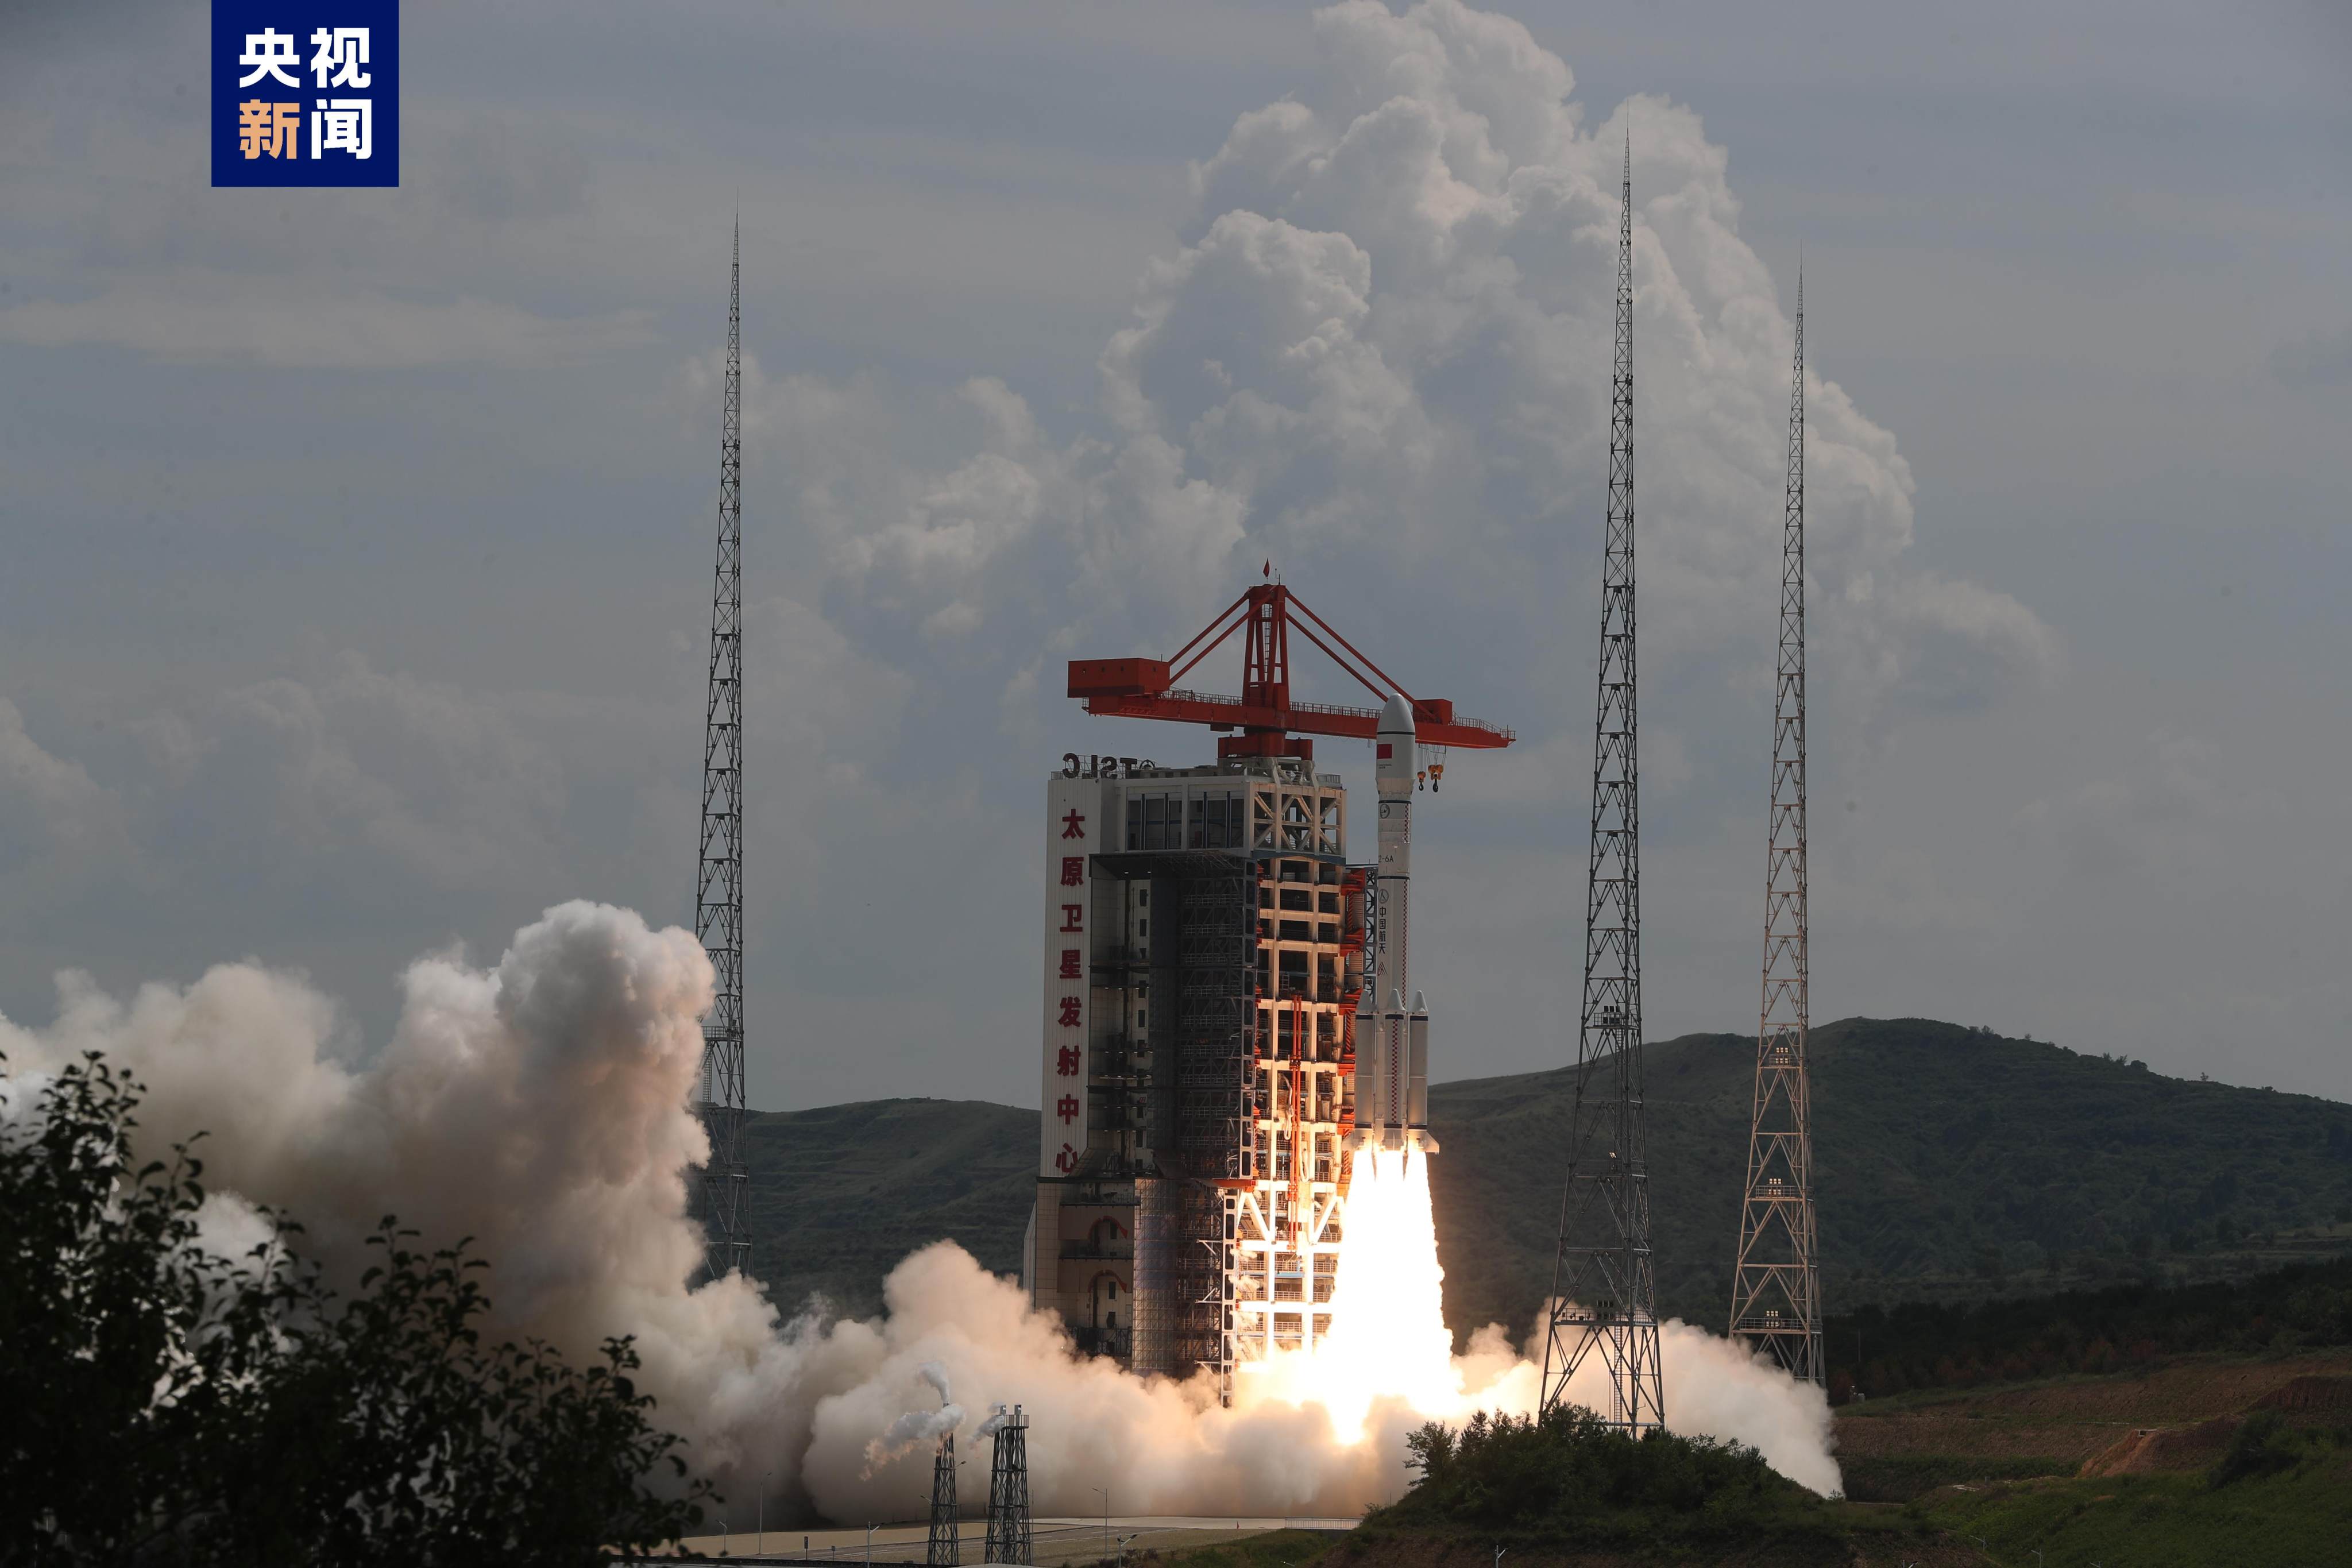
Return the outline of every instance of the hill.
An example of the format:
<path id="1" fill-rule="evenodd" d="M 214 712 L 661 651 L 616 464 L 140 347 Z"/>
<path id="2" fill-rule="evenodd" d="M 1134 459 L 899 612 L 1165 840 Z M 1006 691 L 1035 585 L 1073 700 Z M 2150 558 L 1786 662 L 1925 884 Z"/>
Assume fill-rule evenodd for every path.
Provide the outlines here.
<path id="1" fill-rule="evenodd" d="M 2352 1108 L 2310 1097 L 2165 1078 L 2138 1065 L 1927 1020 L 1843 1019 L 1811 1033 L 1816 1175 L 1830 1310 L 1901 1299 L 1969 1300 L 2151 1274 L 2160 1279 L 2239 1275 L 2352 1247 Z M 1556 1237 L 1561 1138 L 1572 1096 L 1571 1070 L 1433 1086 L 1431 1122 L 1445 1151 L 1431 1163 L 1449 1317 L 1458 1332 L 1492 1319 L 1522 1332 L 1548 1288 Z M 1743 1037 L 1701 1034 L 1645 1047 L 1646 1120 L 1661 1310 L 1714 1325 L 1726 1313 L 1752 1089 L 1754 1042 Z"/>
<path id="2" fill-rule="evenodd" d="M 1847 1019 L 1812 1032 L 1817 1172 L 1831 1310 L 1913 1298 L 1952 1302 L 2128 1280 L 2233 1277 L 2352 1249 L 2352 1107 L 2307 1097 L 2164 1078 L 2138 1065 L 1926 1020 Z M 846 1310 L 871 1311 L 888 1267 L 916 1245 L 951 1235 L 998 1272 L 1017 1271 L 1034 1168 L 1035 1112 L 974 1102 L 897 1100 L 754 1117 L 746 1133 L 753 1191 L 754 1268 L 789 1302 L 822 1289 Z M 1550 1280 L 1570 1069 L 1434 1085 L 1431 1122 L 1445 1151 L 1431 1162 L 1449 1319 L 1458 1332 L 1495 1320 L 1523 1334 Z M 1647 1124 L 1662 1310 L 1712 1324 L 1725 1312 L 1752 1081 L 1753 1040 L 1704 1034 L 1646 1046 Z"/>
<path id="3" fill-rule="evenodd" d="M 880 1308 L 883 1278 L 907 1253 L 930 1241 L 951 1237 L 994 1271 L 1014 1274 L 1034 1195 L 1038 1128 L 1036 1112 L 983 1102 L 901 1099 L 752 1116 L 744 1129 L 744 1157 L 751 1174 L 751 1273 L 768 1283 L 777 1302 L 792 1310 L 816 1293 L 850 1316 L 869 1316 Z"/>

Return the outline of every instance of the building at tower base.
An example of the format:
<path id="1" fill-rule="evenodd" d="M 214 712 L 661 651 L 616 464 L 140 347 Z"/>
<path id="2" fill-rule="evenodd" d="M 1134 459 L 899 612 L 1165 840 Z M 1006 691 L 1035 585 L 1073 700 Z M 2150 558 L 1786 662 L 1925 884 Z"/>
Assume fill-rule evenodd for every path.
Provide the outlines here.
<path id="1" fill-rule="evenodd" d="M 1277 1349 L 1309 1349 L 1327 1332 L 1343 1235 L 1356 1009 L 1364 981 L 1369 878 L 1346 861 L 1346 795 L 1338 775 L 1316 773 L 1309 741 L 1290 740 L 1295 754 L 1229 756 L 1213 764 L 1173 769 L 1131 759 L 1068 757 L 1046 787 L 1042 1131 L 1037 1193 L 1023 1272 L 1034 1304 L 1060 1312 L 1081 1350 L 1179 1379 L 1208 1367 L 1229 1400 L 1239 1369 Z"/>

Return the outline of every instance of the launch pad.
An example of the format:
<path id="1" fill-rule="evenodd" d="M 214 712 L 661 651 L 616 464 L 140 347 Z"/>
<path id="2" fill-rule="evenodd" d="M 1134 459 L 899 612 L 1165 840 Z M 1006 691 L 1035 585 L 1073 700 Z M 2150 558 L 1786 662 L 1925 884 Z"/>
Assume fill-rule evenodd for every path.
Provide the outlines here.
<path id="1" fill-rule="evenodd" d="M 1068 692 L 1096 713 L 1201 723 L 1223 731 L 1214 762 L 1188 767 L 1070 755 L 1046 786 L 1042 1127 L 1037 1198 L 1024 1252 L 1024 1281 L 1035 1306 L 1059 1311 L 1081 1351 L 1180 1379 L 1207 1368 L 1228 1403 L 1240 1368 L 1284 1351 L 1311 1352 L 1331 1328 L 1352 1151 L 1433 1152 L 1426 1126 L 1428 1009 L 1408 976 L 1411 804 L 1416 788 L 1442 780 L 1444 746 L 1504 747 L 1512 731 L 1456 715 L 1449 700 L 1412 698 L 1281 584 L 1250 588 L 1173 658 L 1074 660 Z M 1372 742 L 1380 811 L 1377 862 L 1349 862 L 1347 792 L 1339 774 L 1317 771 L 1312 734 Z M 1383 701 L 1378 710 L 1292 700 L 1287 654 L 1294 628 Z M 1238 700 L 1173 685 L 1235 631 L 1244 632 L 1245 672 Z"/>

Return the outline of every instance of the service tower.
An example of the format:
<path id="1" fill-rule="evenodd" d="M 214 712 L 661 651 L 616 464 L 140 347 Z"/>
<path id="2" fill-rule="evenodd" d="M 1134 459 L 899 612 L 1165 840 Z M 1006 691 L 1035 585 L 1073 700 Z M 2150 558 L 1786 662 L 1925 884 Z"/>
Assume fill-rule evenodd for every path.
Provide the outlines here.
<path id="1" fill-rule="evenodd" d="M 1406 994 L 1402 882 L 1417 750 L 1507 745 L 1511 731 L 1454 716 L 1450 701 L 1411 698 L 1280 583 L 1248 591 L 1173 658 L 1073 660 L 1068 691 L 1092 712 L 1202 724 L 1223 731 L 1214 762 L 1182 766 L 1131 756 L 1067 753 L 1047 782 L 1044 866 L 1042 1128 L 1037 1199 L 1024 1257 L 1033 1302 L 1062 1312 L 1083 1350 L 1178 1378 L 1209 1366 L 1229 1400 L 1237 1368 L 1279 1349 L 1309 1349 L 1328 1330 L 1344 1229 L 1347 1152 L 1357 1133 L 1358 1016 L 1370 987 L 1366 947 L 1392 942 L 1396 992 Z M 1346 792 L 1338 774 L 1318 772 L 1310 734 L 1359 739 L 1391 748 L 1379 768 L 1382 809 L 1398 808 L 1380 841 L 1397 851 L 1392 930 L 1371 869 L 1348 863 Z M 1294 627 L 1387 704 L 1383 710 L 1291 701 L 1287 642 Z M 1390 1102 L 1397 1148 L 1426 1146 L 1425 1064 L 1416 1094 L 1408 1049 L 1426 1034 L 1398 1002 L 1399 1092 Z M 1242 698 L 1181 690 L 1174 683 L 1236 630 L 1246 633 Z"/>

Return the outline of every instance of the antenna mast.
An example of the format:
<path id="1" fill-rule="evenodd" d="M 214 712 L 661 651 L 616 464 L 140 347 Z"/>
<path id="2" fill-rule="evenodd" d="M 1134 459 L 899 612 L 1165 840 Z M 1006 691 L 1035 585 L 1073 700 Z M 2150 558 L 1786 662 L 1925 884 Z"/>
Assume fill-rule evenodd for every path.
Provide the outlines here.
<path id="1" fill-rule="evenodd" d="M 1568 1171 L 1549 1315 L 1540 1409 L 1548 1415 L 1566 1403 L 1570 1380 L 1597 1346 L 1611 1384 L 1610 1407 L 1598 1413 L 1611 1426 L 1635 1433 L 1663 1426 L 1663 1392 L 1643 1144 L 1639 924 L 1632 321 L 1632 210 L 1629 126 L 1622 194 L 1602 627 L 1591 821 L 1586 959 Z"/>
<path id="2" fill-rule="evenodd" d="M 740 216 L 735 225 L 724 396 L 719 529 L 710 638 L 699 847 L 696 929 L 714 972 L 715 997 L 704 1022 L 704 1052 L 698 1109 L 711 1149 L 701 1177 L 708 1276 L 716 1279 L 740 1268 L 748 1260 L 749 1240 L 743 1226 L 748 1172 L 740 1160 L 740 1134 L 746 1110 L 742 979 L 742 929 L 740 479 Z"/>
<path id="3" fill-rule="evenodd" d="M 1811 1156 L 1809 1069 L 1809 993 L 1803 500 L 1804 492 L 1802 270 L 1799 278 L 1788 455 L 1769 817 L 1766 937 L 1750 1144 L 1731 1307 L 1730 1333 L 1771 1354 L 1792 1376 L 1820 1384 L 1824 1375 Z"/>

